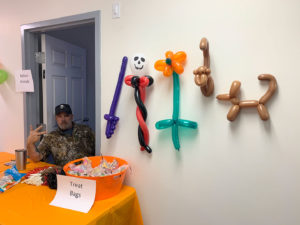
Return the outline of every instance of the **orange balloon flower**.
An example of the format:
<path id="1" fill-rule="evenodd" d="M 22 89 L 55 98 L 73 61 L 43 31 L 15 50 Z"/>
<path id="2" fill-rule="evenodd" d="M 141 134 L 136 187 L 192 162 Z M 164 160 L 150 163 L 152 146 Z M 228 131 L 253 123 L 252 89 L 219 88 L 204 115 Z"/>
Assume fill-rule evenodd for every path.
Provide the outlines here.
<path id="1" fill-rule="evenodd" d="M 172 51 L 168 51 L 165 53 L 166 59 L 164 60 L 160 60 L 156 61 L 154 66 L 156 70 L 161 71 L 162 71 L 164 76 L 168 76 L 167 77 L 172 75 L 173 71 L 179 74 L 183 73 L 184 70 L 183 65 L 186 59 L 186 53 L 182 51 L 180 51 L 174 54 L 173 53 Z"/>

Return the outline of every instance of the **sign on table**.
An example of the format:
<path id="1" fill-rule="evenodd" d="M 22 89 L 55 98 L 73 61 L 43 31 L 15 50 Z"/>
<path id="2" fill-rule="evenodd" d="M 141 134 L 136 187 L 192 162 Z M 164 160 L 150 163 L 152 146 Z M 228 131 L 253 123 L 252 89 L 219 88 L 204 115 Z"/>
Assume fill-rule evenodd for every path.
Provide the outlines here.
<path id="1" fill-rule="evenodd" d="M 73 177 L 69 176 L 57 175 L 57 189 L 56 196 L 50 204 L 51 205 L 82 212 L 88 213 L 92 206 L 95 200 L 96 188 L 96 180 L 91 180 Z"/>

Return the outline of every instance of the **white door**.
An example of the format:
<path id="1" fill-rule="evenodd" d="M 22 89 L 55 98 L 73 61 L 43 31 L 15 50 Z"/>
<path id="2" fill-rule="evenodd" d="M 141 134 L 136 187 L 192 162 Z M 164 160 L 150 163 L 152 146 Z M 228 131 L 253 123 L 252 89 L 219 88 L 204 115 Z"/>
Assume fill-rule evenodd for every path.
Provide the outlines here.
<path id="1" fill-rule="evenodd" d="M 42 34 L 42 51 L 45 52 L 45 64 L 43 64 L 43 70 L 45 70 L 45 79 L 43 79 L 43 112 L 44 124 L 46 124 L 47 130 L 49 132 L 56 129 L 57 125 L 55 119 L 55 106 L 64 103 L 68 104 L 71 106 L 74 117 L 74 122 L 79 123 L 84 123 L 84 118 L 86 121 L 86 50 L 84 49 L 69 43 L 55 38 L 45 34 Z"/>

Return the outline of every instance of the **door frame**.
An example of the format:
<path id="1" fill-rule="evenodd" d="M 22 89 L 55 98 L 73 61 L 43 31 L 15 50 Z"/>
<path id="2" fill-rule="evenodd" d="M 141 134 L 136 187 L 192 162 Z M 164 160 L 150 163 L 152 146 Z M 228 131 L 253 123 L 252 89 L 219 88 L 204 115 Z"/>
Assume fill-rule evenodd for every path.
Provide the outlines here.
<path id="1" fill-rule="evenodd" d="M 39 65 L 35 61 L 35 57 L 34 53 L 38 51 L 38 32 L 42 32 L 64 28 L 70 28 L 79 25 L 93 22 L 95 25 L 95 128 L 96 150 L 95 148 L 96 155 L 100 155 L 101 150 L 101 90 L 100 55 L 100 10 L 91 12 L 54 19 L 32 23 L 30 24 L 21 25 L 22 65 L 22 70 L 31 69 L 33 80 L 35 87 L 35 92 L 31 93 L 27 92 L 23 94 L 24 126 L 24 145 L 26 149 L 27 138 L 29 134 L 29 128 L 31 124 L 34 125 L 39 123 L 40 113 L 40 107 L 39 94 L 40 90 L 39 77 Z"/>

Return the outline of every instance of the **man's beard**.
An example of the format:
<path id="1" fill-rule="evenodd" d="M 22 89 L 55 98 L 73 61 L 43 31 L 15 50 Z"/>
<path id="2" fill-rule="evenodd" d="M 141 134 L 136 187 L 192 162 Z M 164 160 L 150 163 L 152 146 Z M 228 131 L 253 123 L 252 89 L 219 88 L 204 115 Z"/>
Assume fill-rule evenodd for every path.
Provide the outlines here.
<path id="1" fill-rule="evenodd" d="M 66 122 L 64 122 L 59 125 L 57 126 L 61 129 L 60 130 L 64 131 L 72 128 L 72 123 L 70 124 Z"/>

